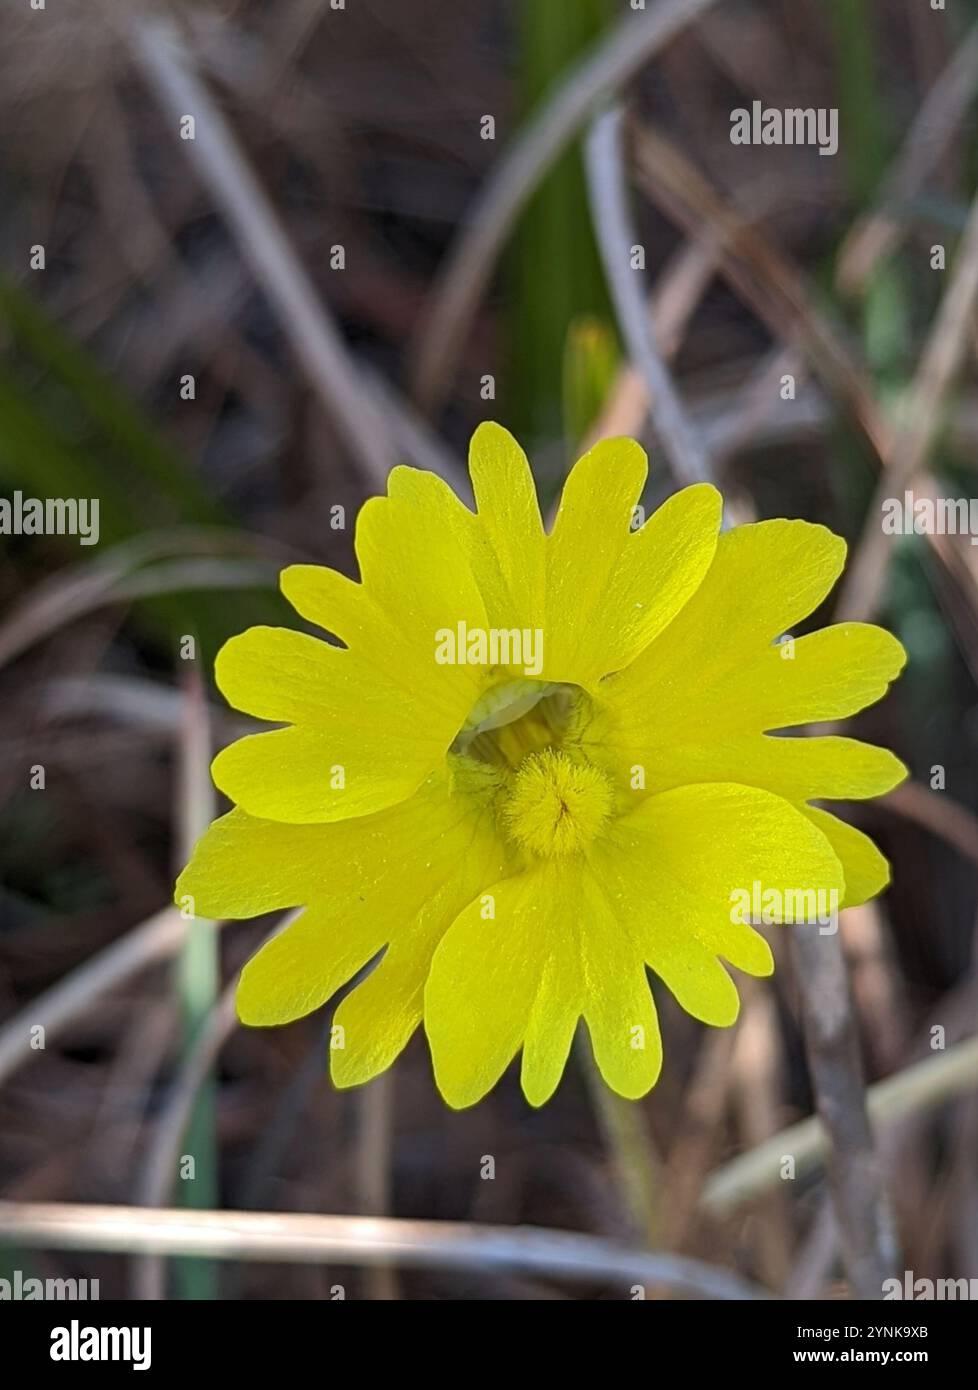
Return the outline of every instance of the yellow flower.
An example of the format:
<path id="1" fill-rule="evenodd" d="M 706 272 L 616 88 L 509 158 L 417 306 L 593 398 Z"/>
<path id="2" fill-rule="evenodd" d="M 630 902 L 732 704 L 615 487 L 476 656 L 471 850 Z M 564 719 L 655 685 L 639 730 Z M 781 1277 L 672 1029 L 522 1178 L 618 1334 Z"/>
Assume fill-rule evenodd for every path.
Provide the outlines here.
<path id="1" fill-rule="evenodd" d="M 340 647 L 294 631 L 257 627 L 230 641 L 217 657 L 217 682 L 232 706 L 287 727 L 241 739 L 216 757 L 212 775 L 236 806 L 205 833 L 176 888 L 203 916 L 249 916 L 300 905 L 305 911 L 245 966 L 238 992 L 239 1015 L 249 1025 L 280 1025 L 318 1008 L 384 950 L 378 966 L 343 999 L 335 1015 L 330 1069 L 338 1086 L 361 1084 L 390 1066 L 423 1018 L 439 1089 L 452 1107 L 480 1100 L 522 1047 L 522 1089 L 535 1106 L 554 1093 L 581 1016 L 606 1083 L 627 1098 L 647 1093 L 660 1073 L 661 1048 L 647 965 L 693 1017 L 719 1027 L 735 1021 L 739 996 L 722 960 L 758 977 L 774 969 L 769 945 L 750 923 L 763 903 L 766 921 L 812 920 L 812 902 L 862 903 L 888 882 L 888 865 L 868 837 L 810 802 L 876 796 L 901 782 L 906 770 L 890 752 L 841 737 L 783 737 L 769 731 L 846 717 L 881 697 L 906 660 L 899 642 L 880 628 L 850 622 L 779 643 L 826 595 L 844 566 L 845 542 L 817 524 L 773 519 L 718 535 L 722 500 L 708 484 L 678 491 L 637 530 L 631 525 L 648 467 L 640 446 L 625 438 L 599 443 L 571 471 L 551 533 L 543 530 L 530 469 L 515 440 L 491 423 L 476 430 L 469 459 L 478 512 L 470 512 L 437 476 L 403 467 L 391 472 L 388 495 L 365 504 L 355 532 L 360 584 L 322 567 L 294 566 L 282 573 L 282 590 L 303 617 L 340 640 Z"/>

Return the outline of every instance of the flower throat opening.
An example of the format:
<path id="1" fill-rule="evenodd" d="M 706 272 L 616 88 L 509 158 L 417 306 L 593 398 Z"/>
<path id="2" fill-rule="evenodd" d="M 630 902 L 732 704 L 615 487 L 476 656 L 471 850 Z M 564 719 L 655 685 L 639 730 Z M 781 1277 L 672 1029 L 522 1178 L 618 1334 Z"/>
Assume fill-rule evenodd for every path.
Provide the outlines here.
<path id="1" fill-rule="evenodd" d="M 578 720 L 584 693 L 574 686 L 519 678 L 492 688 L 475 705 L 453 745 L 453 750 L 483 762 L 511 769 L 516 769 L 527 754 L 562 744 Z"/>
<path id="2" fill-rule="evenodd" d="M 510 840 L 535 857 L 567 856 L 585 848 L 610 819 L 615 798 L 610 778 L 583 755 L 578 738 L 590 702 L 584 691 L 574 686 L 519 679 L 492 689 L 477 703 L 453 746 L 453 751 L 500 769 L 504 776 L 498 804 L 500 827 Z"/>

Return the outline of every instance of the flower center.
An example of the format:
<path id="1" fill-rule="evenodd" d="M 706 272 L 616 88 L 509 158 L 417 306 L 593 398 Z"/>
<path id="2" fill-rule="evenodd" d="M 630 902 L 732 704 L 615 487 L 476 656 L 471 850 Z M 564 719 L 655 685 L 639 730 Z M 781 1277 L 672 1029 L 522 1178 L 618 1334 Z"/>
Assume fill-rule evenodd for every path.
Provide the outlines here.
<path id="1" fill-rule="evenodd" d="M 491 774 L 496 787 L 495 804 L 501 832 L 521 849 L 539 857 L 567 856 L 585 848 L 609 820 L 614 808 L 615 795 L 611 779 L 584 756 L 579 735 L 589 720 L 590 700 L 583 690 L 575 686 L 517 679 L 490 689 L 478 702 L 452 746 L 460 764 L 474 772 L 478 765 Z"/>
<path id="2" fill-rule="evenodd" d="M 523 758 L 510 780 L 501 807 L 502 823 L 509 836 L 530 853 L 544 857 L 565 856 L 585 849 L 611 817 L 614 799 L 611 782 L 603 772 L 585 760 L 579 761 L 552 745 Z"/>

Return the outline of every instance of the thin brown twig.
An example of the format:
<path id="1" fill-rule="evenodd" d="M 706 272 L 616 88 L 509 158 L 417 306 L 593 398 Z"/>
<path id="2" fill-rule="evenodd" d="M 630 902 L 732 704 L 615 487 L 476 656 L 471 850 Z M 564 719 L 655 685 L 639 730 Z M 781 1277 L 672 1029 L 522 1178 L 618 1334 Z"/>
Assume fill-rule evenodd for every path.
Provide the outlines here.
<path id="1" fill-rule="evenodd" d="M 897 1249 L 895 1232 L 867 1110 L 865 1081 L 845 959 L 838 932 L 822 936 L 812 926 L 803 924 L 788 927 L 802 1007 L 806 1052 L 819 1114 L 829 1141 L 829 1180 L 848 1277 L 853 1294 L 862 1300 L 882 1297 L 883 1281 L 896 1269 Z"/>
<path id="2" fill-rule="evenodd" d="M 951 276 L 930 330 L 911 391 L 903 428 L 895 437 L 889 466 L 880 477 L 861 537 L 843 582 L 836 611 L 837 621 L 867 620 L 875 614 L 883 596 L 888 567 L 894 546 L 882 526 L 883 505 L 889 496 L 900 496 L 926 464 L 942 419 L 944 403 L 965 357 L 969 341 L 969 329 L 978 296 L 978 197 L 974 198 Z"/>
<path id="3" fill-rule="evenodd" d="M 667 1155 L 662 1182 L 663 1189 L 669 1193 L 669 1201 L 663 1214 L 663 1241 L 669 1248 L 681 1248 L 686 1242 L 697 1215 L 696 1208 L 705 1177 L 714 1160 L 714 1155 L 722 1140 L 724 1115 L 727 1104 L 727 1083 L 736 1033 L 734 1029 L 707 1029 L 702 1039 L 695 1069 L 685 1091 L 678 1132 Z"/>
<path id="4" fill-rule="evenodd" d="M 784 1087 L 784 1059 L 777 1002 L 774 992 L 752 979 L 748 988 L 742 990 L 742 1007 L 730 1057 L 731 1105 L 740 1146 L 754 1147 L 778 1131 Z M 787 1192 L 775 1189 L 770 1195 L 751 1232 L 753 1259 L 751 1265 L 767 1285 L 773 1288 L 782 1287 L 790 1267 L 791 1225 Z"/>
<path id="5" fill-rule="evenodd" d="M 974 26 L 961 44 L 956 47 L 950 61 L 934 83 L 921 104 L 902 148 L 885 180 L 875 209 L 857 220 L 846 235 L 837 257 L 836 284 L 843 293 L 854 294 L 862 290 L 879 261 L 894 250 L 901 236 L 902 226 L 899 214 L 923 185 L 964 116 L 978 86 L 978 26 Z"/>
<path id="6" fill-rule="evenodd" d="M 815 1297 L 834 1260 L 838 1244 L 838 1232 L 830 1198 L 825 1198 L 813 1222 L 791 1275 L 783 1288 L 783 1296 L 792 1299 L 802 1299 Z M 908 1105 L 907 1114 L 896 1115 L 891 1124 L 878 1110 L 879 1103 L 878 1088 L 870 1088 L 870 1104 L 878 1136 L 882 1162 L 889 1171 L 902 1173 L 905 1185 L 908 1172 L 907 1160 L 901 1158 L 901 1144 L 906 1149 L 908 1139 L 920 1122 L 929 1099 L 925 1086 L 920 1088 L 917 1098 L 923 1102 L 917 1110 Z M 935 1010 L 935 1014 L 942 1014 L 945 1020 L 946 1040 L 957 1042 L 967 1038 L 975 1013 L 975 976 L 973 972 L 969 979 L 949 992 Z M 925 1060 L 932 1055 L 932 1037 L 930 1027 L 925 1027 L 906 1053 L 908 1061 L 914 1057 Z M 902 1074 L 897 1072 L 891 1081 Z"/>

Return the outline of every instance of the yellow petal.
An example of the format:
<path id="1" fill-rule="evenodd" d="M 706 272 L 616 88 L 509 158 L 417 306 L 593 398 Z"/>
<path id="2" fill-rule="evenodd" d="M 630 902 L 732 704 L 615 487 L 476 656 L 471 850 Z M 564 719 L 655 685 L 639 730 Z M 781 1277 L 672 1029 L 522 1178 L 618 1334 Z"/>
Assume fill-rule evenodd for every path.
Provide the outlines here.
<path id="1" fill-rule="evenodd" d="M 396 944 L 391 946 L 367 978 L 349 993 L 336 1010 L 333 1018 L 330 1064 L 331 1077 L 335 1085 L 342 1088 L 365 1083 L 386 1070 L 404 1048 L 421 1020 L 424 986 L 431 954 L 410 944 L 406 948 Z"/>
<path id="2" fill-rule="evenodd" d="M 785 658 L 777 645 L 742 647 L 737 654 L 728 651 L 725 636 L 716 636 L 717 653 L 691 651 L 683 661 L 663 651 L 661 665 L 650 664 L 648 657 L 660 648 L 657 641 L 628 670 L 609 680 L 600 692 L 602 701 L 611 707 L 622 741 L 630 746 L 661 744 L 696 744 L 706 728 L 716 737 L 789 728 L 801 724 L 846 718 L 881 698 L 907 659 L 899 641 L 883 629 L 867 624 L 843 624 L 819 630 L 794 642 L 792 658 Z M 660 640 L 670 642 L 671 626 Z M 676 622 L 684 621 L 685 609 Z"/>
<path id="3" fill-rule="evenodd" d="M 230 704 L 260 718 L 289 723 L 295 727 L 241 739 L 217 755 L 212 770 L 218 788 L 256 817 L 294 822 L 330 821 L 370 813 L 409 797 L 444 756 L 482 684 L 472 668 L 454 667 L 435 698 L 427 695 L 421 700 L 360 659 L 360 654 L 287 629 L 255 627 L 229 640 L 218 654 L 215 669 L 218 684 Z"/>
<path id="4" fill-rule="evenodd" d="M 709 486 L 690 487 L 672 497 L 636 532 L 630 527 L 648 468 L 643 450 L 631 439 L 604 440 L 576 463 L 566 482 L 551 536 L 544 537 L 533 481 L 525 456 L 514 439 L 498 425 L 484 424 L 474 435 L 469 458 L 479 515 L 473 520 L 462 508 L 453 521 L 465 540 L 471 565 L 494 627 L 540 629 L 544 635 L 542 679 L 587 684 L 626 664 L 668 624 L 701 582 L 714 556 L 721 509 L 719 494 Z"/>
<path id="5" fill-rule="evenodd" d="M 890 866 L 886 859 L 867 835 L 835 816 L 819 808 L 804 806 L 799 808 L 824 835 L 832 846 L 842 866 L 845 879 L 845 892 L 840 907 L 858 906 L 877 895 L 890 882 Z"/>
<path id="6" fill-rule="evenodd" d="M 362 507 L 357 520 L 355 548 L 363 583 L 373 602 L 385 612 L 395 616 L 398 626 L 420 645 L 428 665 L 434 668 L 434 633 L 464 620 L 469 627 L 487 627 L 485 610 L 458 527 L 465 509 L 444 482 L 431 473 L 402 467 L 393 470 L 389 484 L 391 496 L 371 499 Z"/>
<path id="7" fill-rule="evenodd" d="M 698 594 L 692 611 L 684 615 L 684 624 L 699 630 L 701 644 L 707 648 L 721 640 L 726 646 L 733 642 L 755 645 L 772 642 L 816 609 L 828 594 L 842 570 L 846 553 L 845 541 L 823 526 L 799 520 L 773 519 L 734 528 L 720 538 L 712 566 Z"/>
<path id="8" fill-rule="evenodd" d="M 410 798 L 445 753 L 446 742 L 420 737 L 415 740 L 384 738 L 381 730 L 353 726 L 334 730 L 297 726 L 242 738 L 219 753 L 212 765 L 212 776 L 219 789 L 255 817 L 297 824 L 336 821 L 370 814 Z"/>
<path id="9" fill-rule="evenodd" d="M 521 1063 L 521 1086 L 530 1105 L 538 1107 L 550 1099 L 564 1072 L 583 1004 L 583 982 L 579 959 L 573 949 L 555 952 L 548 958 L 527 1024 Z M 571 927 L 575 944 L 579 947 L 579 933 Z"/>
<path id="10" fill-rule="evenodd" d="M 548 679 L 588 684 L 630 663 L 672 620 L 702 582 L 714 557 L 722 505 L 718 492 L 707 484 L 686 488 L 667 500 L 637 532 L 630 527 L 647 469 L 645 454 L 633 440 L 613 439 L 600 442 L 575 465 L 565 485 L 553 532 L 547 542 L 547 615 L 545 669 Z"/>
<path id="11" fill-rule="evenodd" d="M 692 597 L 660 636 L 623 673 L 613 678 L 614 694 L 623 712 L 638 715 L 650 697 L 674 705 L 678 693 L 713 692 L 743 669 L 745 663 L 815 609 L 833 585 L 844 563 L 846 543 L 825 528 L 802 521 L 774 520 L 739 527 L 720 536 L 711 565 Z"/>
<path id="12" fill-rule="evenodd" d="M 436 940 L 483 884 L 495 881 L 507 861 L 483 797 L 448 794 L 447 778 L 432 778 L 412 800 L 375 815 L 325 826 L 293 827 L 257 821 L 237 812 L 217 823 L 200 843 L 177 889 L 194 894 L 196 910 L 210 915 L 266 911 L 275 906 L 309 904 L 306 914 L 260 950 L 245 968 L 239 990 L 239 1010 L 244 1021 L 261 1024 L 284 1023 L 319 1006 L 388 942 L 396 943 L 384 978 L 394 975 L 393 964 L 411 957 L 422 980 Z M 358 1026 L 349 1050 L 350 1056 L 375 1045 Z M 397 1030 L 397 1006 L 392 1004 L 391 1027 Z"/>
<path id="13" fill-rule="evenodd" d="M 772 960 L 765 942 L 746 922 L 743 910 L 745 895 L 777 893 L 788 921 L 802 894 L 822 894 L 825 903 L 842 899 L 843 873 L 829 842 L 796 807 L 766 791 L 730 784 L 702 785 L 678 788 L 649 797 L 615 824 L 613 835 L 593 849 L 589 862 L 619 920 L 640 946 L 646 963 L 662 978 L 685 1010 L 703 1021 L 723 1027 L 737 1016 L 737 995 L 731 979 L 715 959 L 719 956 L 751 974 L 769 974 Z"/>
<path id="14" fill-rule="evenodd" d="M 285 597 L 302 617 L 337 637 L 348 646 L 367 640 L 375 633 L 376 614 L 371 612 L 372 606 L 361 585 L 341 573 L 320 565 L 296 564 L 287 567 L 280 573 L 280 587 Z"/>
<path id="15" fill-rule="evenodd" d="M 648 472 L 645 451 L 632 439 L 603 440 L 576 462 L 565 482 L 553 528 L 547 543 L 547 568 L 548 646 L 557 649 L 547 652 L 549 678 L 569 680 L 569 667 L 580 672 L 589 655 L 586 644 L 597 639 L 588 630 L 587 617 L 608 604 L 608 592 L 628 541 L 634 539 L 630 524 Z M 617 595 L 611 596 L 611 607 L 617 608 Z"/>
<path id="16" fill-rule="evenodd" d="M 318 1009 L 383 946 L 384 928 L 370 916 L 362 913 L 345 922 L 339 931 L 333 909 L 319 905 L 309 909 L 262 947 L 243 969 L 236 993 L 237 1010 L 242 1022 L 252 1026 L 270 1026 L 289 1022 Z"/>
<path id="17" fill-rule="evenodd" d="M 502 628 L 542 627 L 545 620 L 545 573 L 544 534 L 533 477 L 526 456 L 513 436 L 496 423 L 484 422 L 473 433 L 469 453 L 469 466 L 478 512 L 478 521 L 463 526 L 470 561 L 493 626 Z"/>
<path id="18" fill-rule="evenodd" d="M 488 902 L 475 900 L 459 914 L 435 951 L 424 995 L 424 1017 L 437 1085 L 447 1103 L 457 1109 L 476 1103 L 495 1085 L 522 1043 L 553 944 L 553 926 L 548 896 L 558 881 L 550 865 L 496 883 L 487 890 Z"/>
<path id="19" fill-rule="evenodd" d="M 309 902 L 323 890 L 323 862 L 329 862 L 330 846 L 336 842 L 333 827 L 310 825 L 296 826 L 254 818 L 237 808 L 213 822 L 196 844 L 190 861 L 177 880 L 174 899 L 179 903 L 188 895 L 194 899 L 193 915 L 209 917 L 248 917 Z"/>
<path id="20" fill-rule="evenodd" d="M 282 589 L 301 613 L 337 635 L 347 646 L 341 650 L 301 634 L 266 628 L 254 629 L 227 644 L 218 657 L 217 680 L 232 705 L 263 718 L 293 724 L 295 728 L 242 741 L 218 756 L 213 769 L 219 788 L 257 817 L 297 822 L 329 821 L 372 813 L 410 795 L 439 763 L 489 682 L 486 671 L 466 663 L 439 664 L 439 634 L 488 627 L 486 610 L 469 561 L 463 525 L 476 522 L 438 477 L 416 470 L 397 467 L 390 476 L 388 497 L 371 499 L 359 513 L 355 543 L 362 584 L 307 566 L 292 567 L 282 575 Z"/>
<path id="21" fill-rule="evenodd" d="M 897 639 L 886 630 L 869 624 L 847 623 L 821 629 L 795 641 L 793 659 L 784 659 L 774 646 L 746 662 L 738 677 L 727 682 L 722 699 L 717 701 L 717 718 L 727 727 L 772 729 L 845 718 L 881 699 L 906 662 L 906 653 Z"/>
<path id="22" fill-rule="evenodd" d="M 647 1093 L 657 1081 L 662 1066 L 662 1046 L 655 1007 L 645 968 L 640 933 L 635 932 L 622 902 L 608 893 L 600 873 L 594 874 L 592 865 L 583 881 L 581 899 L 588 915 L 580 930 L 586 988 L 582 1005 L 596 1065 L 606 1083 L 618 1094 L 633 1100 Z"/>
<path id="23" fill-rule="evenodd" d="M 382 718 L 391 700 L 390 686 L 378 690 L 350 652 L 308 635 L 287 629 L 257 626 L 229 639 L 218 653 L 215 663 L 215 676 L 219 688 L 232 706 L 256 717 L 274 722 L 319 724 L 323 727 L 340 726 L 366 704 L 365 717 Z"/>
<path id="24" fill-rule="evenodd" d="M 521 1079 L 527 1100 L 537 1107 L 550 1098 L 562 1075 L 580 1016 L 586 1021 L 597 1066 L 609 1086 L 623 1096 L 633 1098 L 646 1093 L 654 1084 L 661 1066 L 661 1044 L 653 1002 L 640 951 L 619 923 L 585 862 L 568 861 L 559 869 L 559 886 L 547 890 L 546 903 L 550 910 L 552 946 L 529 1017 L 524 1044 Z"/>
<path id="25" fill-rule="evenodd" d="M 661 1063 L 661 1047 L 654 1008 L 640 950 L 616 917 L 583 860 L 535 866 L 488 889 L 494 917 L 486 917 L 486 895 L 460 914 L 436 950 L 425 992 L 424 1013 L 437 1083 L 446 1101 L 457 1109 L 477 1102 L 493 1087 L 523 1042 L 522 1085 L 532 1105 L 542 1105 L 554 1091 L 565 1066 L 577 1019 L 584 1014 L 597 1062 L 609 1085 L 629 1098 L 645 1093 L 655 1082 Z"/>
<path id="26" fill-rule="evenodd" d="M 451 837 L 441 831 L 437 854 L 445 852 L 444 838 L 454 839 L 455 859 L 442 883 L 415 911 L 408 909 L 382 960 L 363 983 L 359 984 L 341 1003 L 334 1017 L 334 1029 L 341 1028 L 342 1047 L 331 1048 L 331 1072 L 334 1083 L 342 1088 L 364 1083 L 386 1069 L 406 1044 L 422 1017 L 424 989 L 434 952 L 450 924 L 468 902 L 481 902 L 483 894 L 505 869 L 505 855 L 496 836 L 490 815 L 470 815 Z M 418 839 L 414 850 L 428 858 L 431 851 Z"/>
<path id="27" fill-rule="evenodd" d="M 728 781 L 764 788 L 794 802 L 812 799 L 863 799 L 885 794 L 906 778 L 907 768 L 889 750 L 846 738 L 831 736 L 790 737 L 753 734 L 727 737 L 711 742 L 705 729 L 696 743 L 680 745 L 664 738 L 658 726 L 649 721 L 642 729 L 650 744 L 626 743 L 624 731 L 617 740 L 610 735 L 611 720 L 602 719 L 585 737 L 584 748 L 607 766 L 621 786 L 630 788 L 635 802 L 648 794 L 698 782 Z M 629 739 L 635 736 L 634 728 L 627 729 Z"/>
<path id="28" fill-rule="evenodd" d="M 637 1099 L 644 1095 L 656 1084 L 662 1066 L 662 1048 L 656 1012 L 646 973 L 640 958 L 630 958 L 613 971 L 607 973 L 604 986 L 586 1001 L 584 1012 L 595 1061 L 602 1076 L 610 1088 L 627 1099 Z"/>

